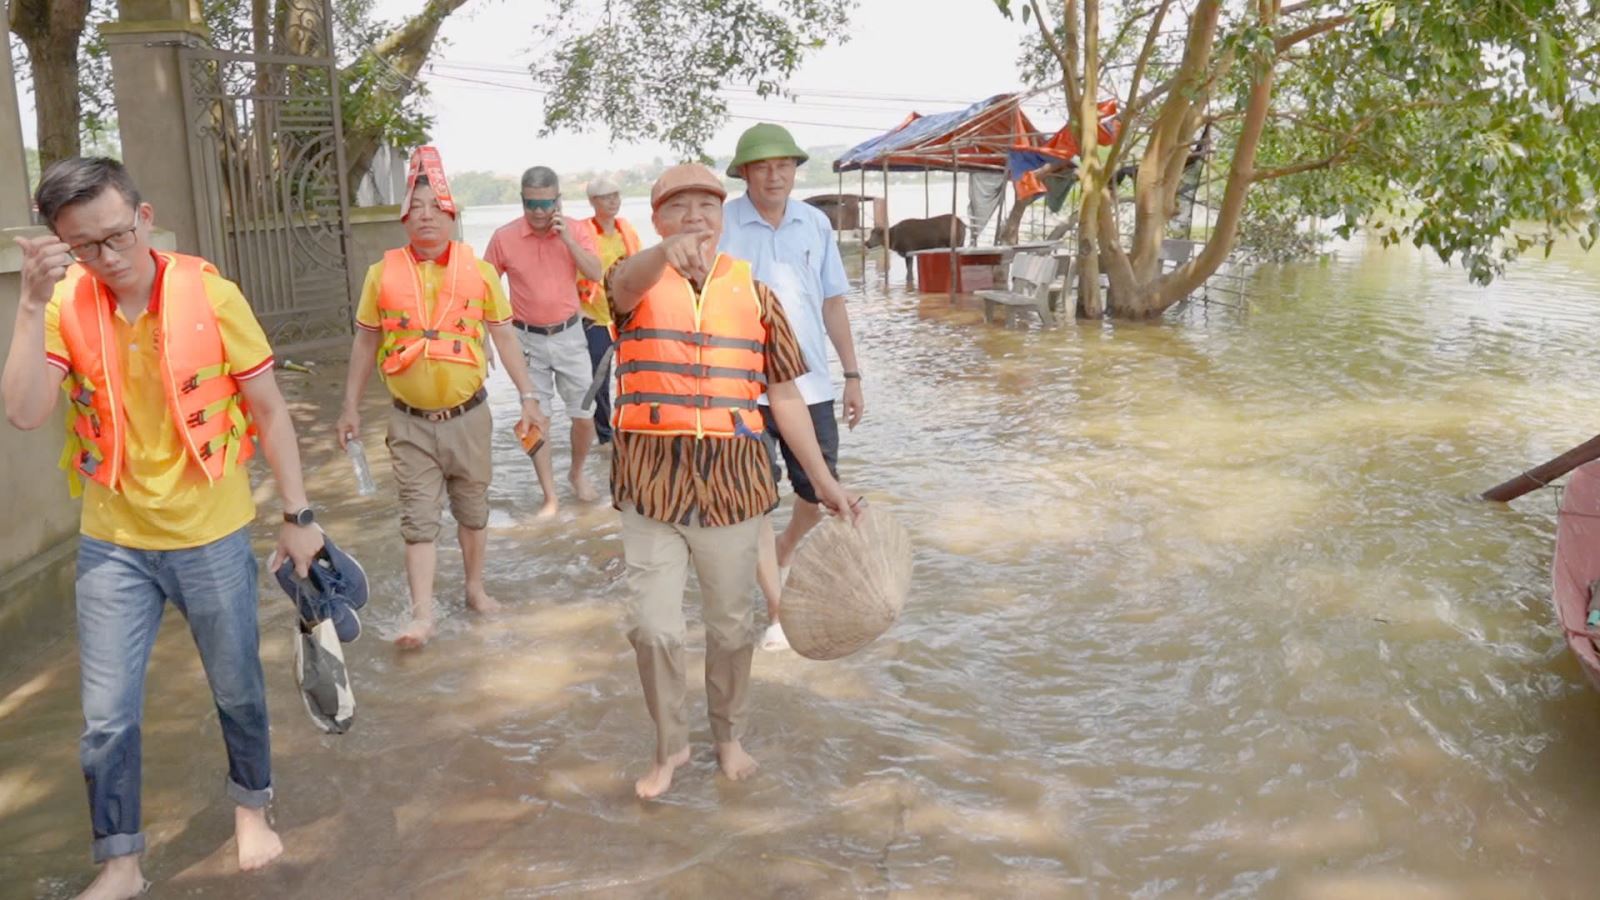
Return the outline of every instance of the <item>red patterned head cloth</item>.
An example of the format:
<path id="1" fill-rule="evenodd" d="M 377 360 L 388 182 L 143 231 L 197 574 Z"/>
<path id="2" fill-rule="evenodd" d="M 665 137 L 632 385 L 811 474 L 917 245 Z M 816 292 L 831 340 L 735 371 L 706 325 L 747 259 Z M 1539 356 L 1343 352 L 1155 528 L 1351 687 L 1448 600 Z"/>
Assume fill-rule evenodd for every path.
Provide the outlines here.
<path id="1" fill-rule="evenodd" d="M 454 218 L 458 212 L 442 167 L 442 162 L 436 148 L 432 146 L 423 146 L 416 149 L 410 159 L 406 182 L 406 192 L 401 209 L 403 222 L 409 211 L 414 190 L 420 175 L 424 177 L 434 193 L 441 210 Z"/>

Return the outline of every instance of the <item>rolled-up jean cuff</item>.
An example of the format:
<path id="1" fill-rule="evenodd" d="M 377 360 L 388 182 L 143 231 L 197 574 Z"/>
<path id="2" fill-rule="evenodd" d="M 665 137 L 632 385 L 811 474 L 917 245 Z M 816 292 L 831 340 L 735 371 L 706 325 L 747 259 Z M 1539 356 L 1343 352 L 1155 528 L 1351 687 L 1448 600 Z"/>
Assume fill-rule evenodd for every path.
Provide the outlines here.
<path id="1" fill-rule="evenodd" d="M 248 789 L 236 783 L 231 778 L 227 780 L 227 794 L 238 805 L 252 809 L 263 809 L 269 805 L 273 796 L 273 790 L 270 786 L 264 789 L 254 790 Z"/>
<path id="2" fill-rule="evenodd" d="M 144 853 L 146 846 L 145 835 L 141 832 L 133 834 L 115 834 L 95 839 L 91 846 L 92 863 L 99 864 L 113 858 Z"/>

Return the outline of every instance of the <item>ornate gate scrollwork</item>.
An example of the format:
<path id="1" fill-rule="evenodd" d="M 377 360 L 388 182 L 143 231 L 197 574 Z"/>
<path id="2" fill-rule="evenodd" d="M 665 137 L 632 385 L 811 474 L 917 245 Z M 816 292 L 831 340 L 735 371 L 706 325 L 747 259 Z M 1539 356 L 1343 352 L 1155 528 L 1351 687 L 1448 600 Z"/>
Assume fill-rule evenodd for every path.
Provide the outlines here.
<path id="1" fill-rule="evenodd" d="M 240 51 L 193 46 L 180 51 L 185 109 L 196 143 L 191 157 L 202 253 L 240 286 L 274 345 L 294 345 L 351 334 L 353 311 L 347 264 L 350 230 L 337 70 L 332 51 L 329 3 L 296 0 L 281 52 Z"/>

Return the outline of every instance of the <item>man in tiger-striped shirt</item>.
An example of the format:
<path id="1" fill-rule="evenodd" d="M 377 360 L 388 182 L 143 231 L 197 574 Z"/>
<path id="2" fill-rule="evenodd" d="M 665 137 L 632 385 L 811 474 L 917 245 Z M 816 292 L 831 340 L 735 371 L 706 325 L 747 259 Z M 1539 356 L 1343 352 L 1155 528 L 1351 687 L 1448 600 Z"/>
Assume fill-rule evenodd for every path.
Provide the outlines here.
<path id="1" fill-rule="evenodd" d="M 615 440 L 611 481 L 614 505 L 620 510 L 628 577 L 630 630 L 647 706 L 656 726 L 657 745 L 652 767 L 635 783 L 638 797 L 651 799 L 669 789 L 675 769 L 689 759 L 685 698 L 683 590 L 691 561 L 701 584 L 706 635 L 706 682 L 712 733 L 721 770 L 734 781 L 751 775 L 757 765 L 739 743 L 755 638 L 752 602 L 760 518 L 776 504 L 776 488 L 760 433 L 764 429 L 756 401 L 765 386 L 773 413 L 826 508 L 855 517 L 853 499 L 829 472 L 795 380 L 808 368 L 781 306 L 767 288 L 752 278 L 748 262 L 716 254 L 725 190 L 706 167 L 687 163 L 666 171 L 652 188 L 653 223 L 663 242 L 615 264 L 605 279 L 606 294 L 619 327 Z"/>

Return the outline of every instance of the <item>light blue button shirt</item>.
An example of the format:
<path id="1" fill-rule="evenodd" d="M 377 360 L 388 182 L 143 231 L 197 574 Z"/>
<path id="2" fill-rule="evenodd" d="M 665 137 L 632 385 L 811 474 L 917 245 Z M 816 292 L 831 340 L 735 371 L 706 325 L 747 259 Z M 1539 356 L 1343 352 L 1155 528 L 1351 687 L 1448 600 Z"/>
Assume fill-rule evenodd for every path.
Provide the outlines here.
<path id="1" fill-rule="evenodd" d="M 795 381 L 807 405 L 834 399 L 834 387 L 829 371 L 829 343 L 822 315 L 822 305 L 825 298 L 844 295 L 850 287 L 828 217 L 813 206 L 791 198 L 787 203 L 781 224 L 776 228 L 763 219 L 746 194 L 725 204 L 723 229 L 718 248 L 720 252 L 750 261 L 754 277 L 765 284 L 779 300 L 797 338 L 810 371 Z"/>

